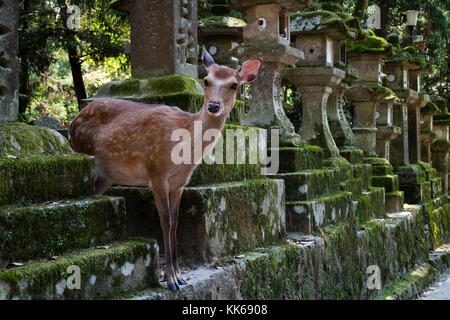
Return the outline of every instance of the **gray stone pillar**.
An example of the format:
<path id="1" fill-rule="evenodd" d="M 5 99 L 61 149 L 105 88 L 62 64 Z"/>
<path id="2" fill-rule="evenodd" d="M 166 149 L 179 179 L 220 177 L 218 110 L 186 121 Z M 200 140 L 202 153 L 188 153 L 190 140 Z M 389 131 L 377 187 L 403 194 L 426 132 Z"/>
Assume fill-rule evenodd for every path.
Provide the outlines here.
<path id="1" fill-rule="evenodd" d="M 19 95 L 18 60 L 17 56 L 18 48 L 18 1 L 14 0 L 0 0 L 0 121 L 13 121 L 17 120 L 18 114 L 18 107 L 19 103 L 18 99 Z"/>
<path id="2" fill-rule="evenodd" d="M 302 97 L 303 107 L 303 114 L 302 121 L 299 133 L 302 138 L 309 143 L 322 147 L 328 155 L 334 157 L 339 155 L 339 151 L 334 140 L 329 127 L 327 115 L 327 103 L 329 95 L 332 93 L 332 88 L 340 83 L 345 76 L 345 72 L 339 69 L 331 67 L 300 67 L 286 71 L 288 80 L 295 84 Z"/>
<path id="3" fill-rule="evenodd" d="M 393 111 L 393 122 L 394 126 L 400 127 L 402 131 L 396 138 L 391 141 L 391 144 L 389 161 L 394 165 L 409 163 L 409 153 L 408 130 L 408 111 L 406 106 L 402 103 L 394 102 Z"/>
<path id="4" fill-rule="evenodd" d="M 396 138 L 401 132 L 401 128 L 393 125 L 393 106 L 394 98 L 381 102 L 377 105 L 376 116 L 376 123 L 377 127 L 376 138 L 376 149 L 378 156 L 384 158 L 388 160 L 390 159 L 390 141 Z"/>
<path id="5" fill-rule="evenodd" d="M 345 116 L 344 109 L 344 93 L 350 86 L 342 81 L 340 84 L 333 88 L 333 91 L 328 99 L 327 108 L 327 113 L 329 125 L 332 134 L 335 142 L 337 146 L 353 146 L 356 140 L 352 130 Z"/>
<path id="6" fill-rule="evenodd" d="M 131 32 L 131 61 L 133 78 L 146 78 L 174 74 L 178 74 L 197 78 L 197 62 L 198 58 L 197 37 L 197 0 L 131 0 L 130 12 Z"/>

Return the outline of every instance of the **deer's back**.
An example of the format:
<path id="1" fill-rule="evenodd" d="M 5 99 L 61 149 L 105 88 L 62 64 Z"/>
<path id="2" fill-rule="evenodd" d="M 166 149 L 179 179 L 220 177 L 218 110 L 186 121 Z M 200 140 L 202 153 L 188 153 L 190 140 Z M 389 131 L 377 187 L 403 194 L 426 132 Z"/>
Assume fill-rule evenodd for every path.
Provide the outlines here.
<path id="1" fill-rule="evenodd" d="M 151 110 L 164 105 L 150 105 L 126 100 L 116 99 L 99 99 L 88 104 L 72 122 L 70 126 L 70 137 L 72 148 L 77 152 L 85 153 L 91 155 L 95 155 L 96 147 L 100 140 L 108 137 L 112 138 L 125 131 L 140 131 L 140 125 L 145 118 L 151 115 Z M 138 132 L 136 133 L 144 134 L 144 132 Z"/>

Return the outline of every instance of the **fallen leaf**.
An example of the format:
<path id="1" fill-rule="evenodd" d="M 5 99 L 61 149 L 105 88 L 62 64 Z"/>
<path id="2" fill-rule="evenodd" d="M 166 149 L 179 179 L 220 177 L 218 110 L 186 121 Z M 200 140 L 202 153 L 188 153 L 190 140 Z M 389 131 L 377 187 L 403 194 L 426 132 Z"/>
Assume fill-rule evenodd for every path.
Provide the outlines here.
<path id="1" fill-rule="evenodd" d="M 24 265 L 23 263 L 14 262 L 9 264 L 8 263 L 7 268 L 11 268 L 20 267 Z"/>
<path id="2" fill-rule="evenodd" d="M 104 246 L 97 246 L 94 248 L 99 249 L 109 249 L 110 247 L 110 245 L 106 245 Z"/>

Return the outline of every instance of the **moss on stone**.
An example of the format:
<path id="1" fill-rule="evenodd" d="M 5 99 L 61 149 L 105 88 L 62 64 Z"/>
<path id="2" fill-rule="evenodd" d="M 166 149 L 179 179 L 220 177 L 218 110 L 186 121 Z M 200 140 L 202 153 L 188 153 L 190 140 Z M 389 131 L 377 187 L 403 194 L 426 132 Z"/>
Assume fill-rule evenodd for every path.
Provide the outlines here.
<path id="1" fill-rule="evenodd" d="M 62 135 L 55 131 L 47 128 L 32 126 L 23 123 L 15 122 L 0 122 L 0 158 L 7 158 L 14 159 L 32 157 L 37 155 L 48 156 L 72 155 L 73 153 L 67 140 Z"/>
<path id="2" fill-rule="evenodd" d="M 56 202 L 46 205 L 24 206 L 12 206 L 0 209 L 0 267 L 13 262 L 25 262 L 31 259 L 42 258 L 59 255 L 69 250 L 87 248 L 93 245 L 100 245 L 125 238 L 125 204 L 122 198 L 97 197 L 88 199 Z"/>
<path id="3" fill-rule="evenodd" d="M 246 26 L 246 22 L 243 20 L 238 18 L 227 16 L 217 16 L 213 15 L 199 20 L 199 26 L 200 28 L 209 27 L 219 27 L 223 28 L 232 27 L 242 27 Z"/>
<path id="4" fill-rule="evenodd" d="M 343 12 L 338 13 L 324 10 L 318 11 L 306 11 L 291 13 L 291 32 L 338 32 L 342 34 L 341 37 L 350 39 L 354 39 L 357 35 L 358 29 L 354 28 L 355 24 L 351 16 Z"/>
<path id="5" fill-rule="evenodd" d="M 440 110 L 436 104 L 431 101 L 425 105 L 425 107 L 420 110 L 421 114 L 427 115 L 425 114 L 437 115 L 441 113 Z"/>
<path id="6" fill-rule="evenodd" d="M 347 53 L 366 54 L 382 54 L 386 55 L 390 54 L 392 49 L 392 45 L 385 40 L 384 38 L 375 36 L 374 32 L 371 30 L 364 30 L 365 38 L 361 40 L 352 41 L 348 41 L 346 48 Z"/>
<path id="7" fill-rule="evenodd" d="M 391 192 L 398 191 L 399 189 L 399 177 L 396 175 L 386 175 L 382 176 L 372 176 L 372 185 L 376 187 L 382 187 L 384 188 L 386 192 Z"/>
<path id="8" fill-rule="evenodd" d="M 5 158 L 0 158 L 0 205 L 19 203 L 40 202 L 65 198 L 74 198 L 93 194 L 94 188 L 94 159 L 85 155 L 75 154 L 68 156 L 36 156 L 32 157 L 15 159 Z"/>
<path id="9" fill-rule="evenodd" d="M 116 296 L 127 287 L 134 286 L 157 286 L 159 282 L 157 270 L 158 270 L 157 244 L 150 239 L 135 239 L 113 245 L 107 249 L 91 249 L 81 252 L 63 256 L 51 261 L 36 261 L 21 267 L 0 271 L 0 288 L 3 294 L 3 298 L 10 299 L 18 298 L 23 299 L 89 299 Z M 66 279 L 71 275 L 67 273 L 68 266 L 79 266 L 81 274 L 81 290 L 71 290 L 66 288 Z M 132 272 L 131 276 L 139 282 L 124 283 L 124 275 L 120 270 L 127 263 L 135 264 L 139 262 L 143 267 L 147 259 L 148 263 L 138 276 L 139 271 Z M 89 283 L 95 274 L 95 286 Z"/>

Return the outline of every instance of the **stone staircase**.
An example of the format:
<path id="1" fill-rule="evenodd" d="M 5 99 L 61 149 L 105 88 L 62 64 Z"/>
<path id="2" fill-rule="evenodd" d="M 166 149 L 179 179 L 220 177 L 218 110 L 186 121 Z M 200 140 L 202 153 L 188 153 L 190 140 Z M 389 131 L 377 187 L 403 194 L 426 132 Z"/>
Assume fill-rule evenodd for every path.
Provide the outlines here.
<path id="1" fill-rule="evenodd" d="M 0 123 L 0 168 L 0 299 L 92 299 L 117 295 L 126 290 L 158 284 L 158 244 L 152 239 L 139 239 L 127 240 L 125 202 L 123 198 L 107 196 L 93 196 L 94 184 L 94 162 L 91 157 L 75 154 L 71 150 L 66 139 L 54 131 L 18 123 Z"/>
<path id="2" fill-rule="evenodd" d="M 310 146 L 272 150 L 279 152 L 280 173 L 269 176 L 261 176 L 259 164 L 223 165 L 199 165 L 181 199 L 178 235 L 178 250 L 183 276 L 189 283 L 178 292 L 167 292 L 162 276 L 164 257 L 157 244 L 163 244 L 158 214 L 150 191 L 146 188 L 115 186 L 104 197 L 93 196 L 93 162 L 90 157 L 74 154 L 64 139 L 50 130 L 17 124 L 11 125 L 1 124 L 0 135 L 7 131 L 10 139 L 0 146 L 0 185 L 3 189 L 0 211 L 0 298 L 5 299 L 268 299 L 365 299 L 377 297 L 400 277 L 420 263 L 426 262 L 431 248 L 436 248 L 449 240 L 449 211 L 447 197 L 440 195 L 438 188 L 429 192 L 436 197 L 418 205 L 402 205 L 397 212 L 386 212 L 385 196 L 402 186 L 402 180 L 393 178 L 392 190 L 380 185 L 378 177 L 394 176 L 391 165 L 363 157 L 359 149 L 341 149 L 341 157 L 324 159 L 321 148 Z M 367 288 L 368 266 L 380 268 L 381 290 Z M 20 139 L 21 132 L 27 131 L 23 136 L 40 133 L 33 140 L 37 143 L 29 149 Z M 423 165 L 423 178 L 430 182 L 436 179 L 434 170 Z M 26 177 L 33 181 L 44 183 L 27 183 Z M 78 288 L 76 277 L 79 273 Z"/>

